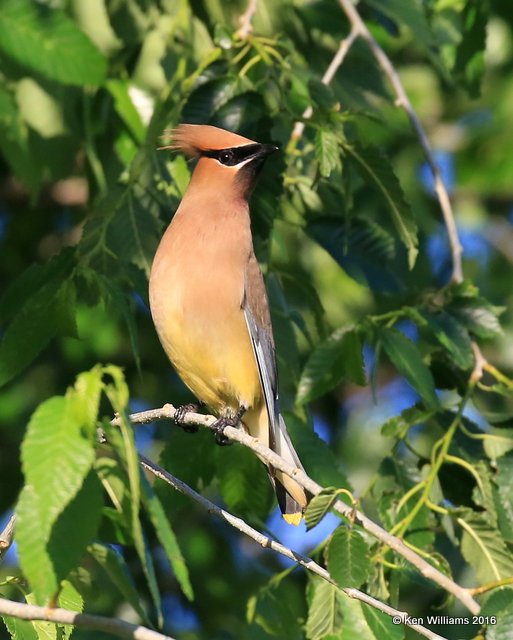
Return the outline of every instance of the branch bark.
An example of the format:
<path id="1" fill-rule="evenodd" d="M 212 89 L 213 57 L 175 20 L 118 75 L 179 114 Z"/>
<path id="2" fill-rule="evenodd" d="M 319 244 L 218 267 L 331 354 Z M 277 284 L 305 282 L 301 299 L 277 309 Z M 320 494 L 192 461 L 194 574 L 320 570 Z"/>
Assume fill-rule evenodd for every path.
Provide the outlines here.
<path id="1" fill-rule="evenodd" d="M 461 587 L 448 577 L 440 572 L 406 545 L 402 540 L 392 535 L 360 512 L 338 500 L 333 508 L 346 517 L 356 522 L 377 539 L 415 566 L 423 576 L 437 584 L 452 595 L 468 608 L 471 613 L 477 614 L 480 608 L 478 603 L 474 600 L 468 590 Z M 291 477 L 314 496 L 320 493 L 323 488 L 300 469 L 289 464 L 273 451 L 263 445 L 256 439 L 247 434 L 244 429 L 227 426 L 223 432 L 225 436 L 253 450 L 262 459 Z M 145 424 L 158 420 L 167 419 L 174 420 L 176 410 L 170 403 L 161 408 L 134 414 L 128 417 L 133 424 Z M 215 421 L 216 417 L 189 412 L 185 416 L 183 423 L 211 428 Z M 114 426 L 119 426 L 119 418 L 115 418 L 111 421 Z"/>
<path id="2" fill-rule="evenodd" d="M 174 640 L 170 637 L 142 626 L 129 623 L 125 621 L 92 614 L 84 614 L 60 608 L 42 607 L 25 603 L 16 602 L 0 597 L 0 615 L 10 616 L 29 621 L 39 620 L 61 624 L 72 625 L 82 628 L 109 633 L 118 637 L 136 640 Z"/>
<path id="3" fill-rule="evenodd" d="M 370 32 L 354 6 L 351 0 L 338 0 L 341 7 L 357 35 L 365 41 L 385 75 L 388 79 L 396 95 L 396 106 L 402 107 L 406 112 L 421 144 L 427 162 L 433 175 L 435 191 L 440 205 L 449 240 L 452 258 L 452 281 L 458 283 L 463 280 L 462 257 L 462 248 L 458 233 L 454 214 L 448 193 L 441 176 L 439 168 L 435 161 L 427 136 L 415 112 L 398 74 L 388 56 Z"/>
<path id="4" fill-rule="evenodd" d="M 271 539 L 249 525 L 243 520 L 228 512 L 202 496 L 189 486 L 144 456 L 140 455 L 140 464 L 148 471 L 168 484 L 181 493 L 191 498 L 205 508 L 208 512 L 221 518 L 242 533 L 254 540 L 264 548 L 268 548 L 290 559 L 329 582 L 342 591 L 349 597 L 369 605 L 393 618 L 403 620 L 405 625 L 413 629 L 423 636 L 432 640 L 445 640 L 443 637 L 418 624 L 408 622 L 408 614 L 395 609 L 355 588 L 342 588 L 338 586 L 327 570 L 322 567 L 311 558 L 295 551 Z"/>
<path id="5" fill-rule="evenodd" d="M 322 78 L 322 82 L 326 85 L 330 84 L 337 71 L 342 64 L 349 50 L 359 34 L 357 29 L 353 28 L 348 35 L 348 36 L 340 41 L 339 46 L 336 53 L 325 72 Z M 303 134 L 305 126 L 305 121 L 299 121 L 295 123 L 291 136 L 291 141 L 297 141 Z M 309 106 L 302 114 L 304 120 L 311 118 L 313 111 L 312 106 Z"/>
<path id="6" fill-rule="evenodd" d="M 239 21 L 240 27 L 237 33 L 240 39 L 245 40 L 253 30 L 252 21 L 253 17 L 257 10 L 258 0 L 248 0 L 248 4 L 246 9 L 244 13 L 240 16 Z"/>
<path id="7" fill-rule="evenodd" d="M 14 534 L 16 516 L 13 514 L 10 518 L 7 524 L 4 529 L 0 534 L 0 560 L 4 557 L 11 545 L 13 540 Z"/>

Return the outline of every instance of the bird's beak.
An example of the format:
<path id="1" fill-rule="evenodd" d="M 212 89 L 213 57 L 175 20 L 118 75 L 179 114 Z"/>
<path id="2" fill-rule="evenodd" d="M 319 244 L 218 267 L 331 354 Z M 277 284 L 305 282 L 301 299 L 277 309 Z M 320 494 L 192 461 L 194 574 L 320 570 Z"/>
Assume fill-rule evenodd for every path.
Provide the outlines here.
<path id="1" fill-rule="evenodd" d="M 279 149 L 280 148 L 272 144 L 261 144 L 256 154 L 257 157 L 265 158 L 267 156 L 273 153 Z"/>

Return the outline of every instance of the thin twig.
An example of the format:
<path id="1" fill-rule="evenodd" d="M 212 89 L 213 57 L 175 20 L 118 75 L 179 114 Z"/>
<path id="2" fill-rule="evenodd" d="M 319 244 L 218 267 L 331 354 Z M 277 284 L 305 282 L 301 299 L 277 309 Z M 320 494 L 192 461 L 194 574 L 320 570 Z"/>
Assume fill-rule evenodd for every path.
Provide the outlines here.
<path id="1" fill-rule="evenodd" d="M 0 534 L 0 560 L 4 557 L 11 545 L 13 540 L 15 526 L 16 516 L 13 514 L 4 529 Z"/>
<path id="2" fill-rule="evenodd" d="M 369 605 L 393 618 L 403 620 L 405 625 L 415 630 L 421 635 L 432 640 L 444 640 L 444 638 L 420 625 L 409 622 L 409 614 L 399 611 L 359 590 L 354 588 L 340 588 L 328 572 L 311 558 L 292 550 L 255 529 L 239 518 L 202 496 L 189 486 L 144 456 L 140 455 L 141 465 L 155 476 L 161 479 L 181 493 L 191 498 L 213 514 L 223 519 L 236 529 L 254 540 L 263 547 L 268 548 L 288 558 L 329 582 L 344 592 L 347 596 Z"/>
<path id="3" fill-rule="evenodd" d="M 405 559 L 417 568 L 424 577 L 431 580 L 453 595 L 475 615 L 479 612 L 480 607 L 467 590 L 461 587 L 448 577 L 440 572 L 406 545 L 402 540 L 392 535 L 360 512 L 338 499 L 333 508 L 346 517 L 355 521 L 373 536 Z M 254 451 L 262 459 L 294 479 L 300 485 L 313 495 L 320 493 L 323 488 L 308 476 L 304 471 L 289 464 L 273 451 L 245 432 L 243 428 L 237 428 L 228 426 L 223 429 L 223 434 L 231 440 L 236 441 Z M 132 414 L 129 418 L 133 424 L 146 423 L 162 419 L 174 419 L 176 410 L 170 403 L 159 409 Z M 192 424 L 211 428 L 216 421 L 215 417 L 191 412 L 186 414 L 183 420 L 184 424 Z M 112 425 L 119 425 L 119 418 L 113 418 Z"/>
<path id="4" fill-rule="evenodd" d="M 471 345 L 474 355 L 474 366 L 470 378 L 470 384 L 476 384 L 483 377 L 483 373 L 486 365 L 487 365 L 487 361 L 476 342 L 472 341 Z"/>
<path id="5" fill-rule="evenodd" d="M 245 12 L 240 16 L 239 21 L 240 27 L 236 34 L 241 40 L 245 40 L 248 36 L 253 30 L 252 19 L 257 10 L 258 0 L 248 0 L 248 4 Z"/>
<path id="6" fill-rule="evenodd" d="M 348 35 L 348 36 L 340 41 L 338 49 L 325 72 L 322 78 L 322 82 L 326 85 L 330 84 L 337 71 L 342 64 L 350 48 L 359 34 L 357 29 L 353 28 Z M 294 141 L 298 140 L 303 134 L 305 126 L 304 120 L 310 119 L 314 111 L 311 105 L 302 114 L 303 120 L 295 123 L 291 136 L 291 140 Z"/>
<path id="7" fill-rule="evenodd" d="M 144 627 L 121 620 L 92 614 L 84 614 L 60 608 L 43 607 L 24 603 L 16 602 L 0 597 L 0 614 L 30 621 L 39 620 L 60 624 L 71 625 L 82 628 L 109 633 L 115 636 L 136 640 L 174 640 L 170 636 L 162 634 Z"/>
<path id="8" fill-rule="evenodd" d="M 468 590 L 474 595 L 482 595 L 490 591 L 501 588 L 501 587 L 508 586 L 513 584 L 513 576 L 503 579 L 491 582 Z"/>
<path id="9" fill-rule="evenodd" d="M 462 256 L 462 248 L 458 233 L 454 214 L 448 193 L 441 177 L 439 168 L 435 161 L 427 136 L 418 118 L 408 97 L 397 72 L 387 55 L 372 35 L 350 0 L 338 0 L 341 7 L 352 25 L 352 29 L 366 42 L 379 65 L 384 73 L 388 78 L 396 95 L 396 106 L 400 106 L 405 110 L 416 133 L 424 152 L 426 159 L 434 178 L 434 187 L 438 198 L 448 235 L 452 258 L 452 280 L 457 283 L 463 281 Z"/>

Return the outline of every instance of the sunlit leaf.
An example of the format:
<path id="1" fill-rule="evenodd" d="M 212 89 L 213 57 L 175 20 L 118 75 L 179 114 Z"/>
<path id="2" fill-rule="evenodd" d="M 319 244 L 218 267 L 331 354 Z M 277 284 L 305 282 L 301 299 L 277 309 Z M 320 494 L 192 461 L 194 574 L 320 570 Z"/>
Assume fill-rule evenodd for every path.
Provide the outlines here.
<path id="1" fill-rule="evenodd" d="M 0 15 L 0 49 L 29 69 L 38 72 L 51 79 L 65 84 L 80 85 L 101 83 L 106 73 L 106 62 L 104 57 L 89 39 L 64 12 L 50 8 L 46 5 L 25 0 L 3 0 Z"/>
<path id="2" fill-rule="evenodd" d="M 332 132 L 324 128 L 319 128 L 316 133 L 315 142 L 315 150 L 316 158 L 319 164 L 319 168 L 320 174 L 324 177 L 329 177 L 332 171 L 339 169 L 341 165 L 340 156 L 340 151 L 337 136 Z"/>

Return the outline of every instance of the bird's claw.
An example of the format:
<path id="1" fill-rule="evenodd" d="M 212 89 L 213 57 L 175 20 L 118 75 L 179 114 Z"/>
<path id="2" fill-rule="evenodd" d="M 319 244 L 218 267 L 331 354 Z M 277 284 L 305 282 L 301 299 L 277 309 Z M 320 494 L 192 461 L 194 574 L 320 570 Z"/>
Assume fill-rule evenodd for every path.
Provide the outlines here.
<path id="1" fill-rule="evenodd" d="M 225 416 L 218 419 L 212 426 L 212 430 L 214 431 L 216 444 L 220 446 L 228 446 L 232 444 L 228 437 L 224 435 L 224 428 L 227 426 L 234 426 L 234 421 L 233 417 Z"/>
<path id="2" fill-rule="evenodd" d="M 174 417 L 174 423 L 182 427 L 185 432 L 190 433 L 196 433 L 199 428 L 197 425 L 188 424 L 184 424 L 185 418 L 188 412 L 197 412 L 199 408 L 199 405 L 194 403 L 188 403 L 177 408 Z"/>
<path id="3" fill-rule="evenodd" d="M 224 435 L 224 428 L 228 426 L 237 427 L 246 410 L 246 407 L 240 407 L 236 414 L 220 417 L 211 427 L 215 434 L 215 440 L 217 445 L 224 446 L 231 445 L 232 443 L 226 435 Z"/>

